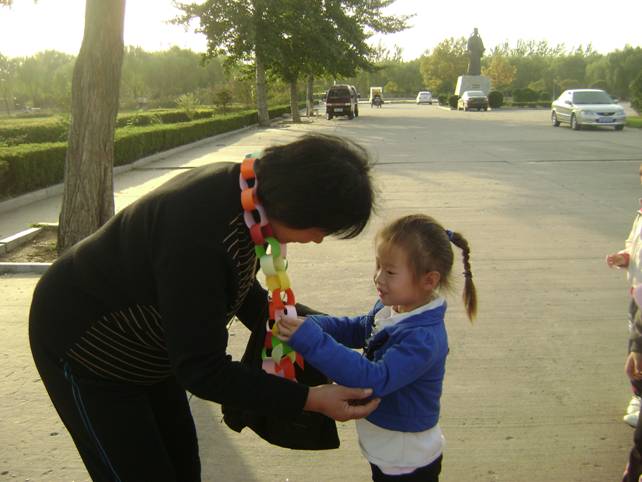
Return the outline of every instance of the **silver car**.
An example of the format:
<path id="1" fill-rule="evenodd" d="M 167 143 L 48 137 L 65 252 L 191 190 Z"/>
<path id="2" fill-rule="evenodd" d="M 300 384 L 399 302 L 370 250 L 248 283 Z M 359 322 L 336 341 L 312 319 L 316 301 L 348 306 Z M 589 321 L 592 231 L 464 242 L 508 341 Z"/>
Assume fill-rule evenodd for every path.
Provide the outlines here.
<path id="1" fill-rule="evenodd" d="M 558 127 L 562 122 L 570 124 L 572 129 L 579 130 L 583 126 L 613 126 L 615 130 L 622 130 L 626 121 L 624 109 L 613 100 L 604 90 L 592 89 L 574 89 L 565 91 L 552 103 L 551 122 L 554 127 Z"/>

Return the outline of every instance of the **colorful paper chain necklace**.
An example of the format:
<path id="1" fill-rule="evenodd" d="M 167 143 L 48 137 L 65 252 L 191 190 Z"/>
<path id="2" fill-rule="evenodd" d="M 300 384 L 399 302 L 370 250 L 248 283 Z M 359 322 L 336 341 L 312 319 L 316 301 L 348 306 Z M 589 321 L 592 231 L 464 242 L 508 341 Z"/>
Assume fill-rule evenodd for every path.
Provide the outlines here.
<path id="1" fill-rule="evenodd" d="M 296 380 L 295 363 L 303 370 L 304 364 L 303 357 L 297 353 L 288 345 L 275 336 L 278 330 L 276 322 L 284 317 L 297 317 L 295 306 L 295 297 L 287 274 L 286 245 L 279 242 L 275 236 L 264 209 L 259 202 L 257 189 L 258 183 L 254 170 L 254 164 L 258 156 L 254 154 L 248 154 L 242 162 L 239 179 L 241 191 L 241 202 L 244 212 L 244 220 L 249 230 L 251 238 L 255 246 L 255 253 L 266 279 L 266 284 L 269 294 L 269 319 L 266 325 L 266 334 L 262 351 L 262 367 L 264 371 L 293 380 Z"/>

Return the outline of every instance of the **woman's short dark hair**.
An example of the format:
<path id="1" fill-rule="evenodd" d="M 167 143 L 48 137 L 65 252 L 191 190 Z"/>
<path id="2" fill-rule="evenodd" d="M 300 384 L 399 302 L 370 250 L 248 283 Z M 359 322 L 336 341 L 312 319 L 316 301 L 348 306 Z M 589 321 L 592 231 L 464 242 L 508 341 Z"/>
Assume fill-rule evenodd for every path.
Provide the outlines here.
<path id="1" fill-rule="evenodd" d="M 258 183 L 258 197 L 265 209 L 269 218 L 275 219 L 289 227 L 297 229 L 320 228 L 329 235 L 333 234 L 345 239 L 357 236 L 367 224 L 375 203 L 375 193 L 370 173 L 371 161 L 366 149 L 351 140 L 329 135 L 311 134 L 288 144 L 270 147 L 265 150 L 255 166 Z"/>

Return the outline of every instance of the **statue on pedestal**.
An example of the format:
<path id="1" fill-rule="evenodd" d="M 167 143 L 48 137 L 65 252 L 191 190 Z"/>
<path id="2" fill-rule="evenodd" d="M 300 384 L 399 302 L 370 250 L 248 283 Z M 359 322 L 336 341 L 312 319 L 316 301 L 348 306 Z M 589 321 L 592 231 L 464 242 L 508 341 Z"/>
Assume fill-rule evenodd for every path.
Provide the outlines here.
<path id="1" fill-rule="evenodd" d="M 467 47 L 467 51 L 469 55 L 469 59 L 467 75 L 481 75 L 481 58 L 485 49 L 481 38 L 478 33 L 478 29 L 474 27 L 474 31 L 468 40 Z"/>

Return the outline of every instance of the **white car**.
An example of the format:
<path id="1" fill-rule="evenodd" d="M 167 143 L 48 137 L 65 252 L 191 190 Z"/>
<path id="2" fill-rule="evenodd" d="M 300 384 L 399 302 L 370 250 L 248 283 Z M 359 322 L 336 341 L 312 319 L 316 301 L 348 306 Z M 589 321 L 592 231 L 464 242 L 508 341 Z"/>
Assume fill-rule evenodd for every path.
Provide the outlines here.
<path id="1" fill-rule="evenodd" d="M 623 108 L 614 101 L 604 90 L 594 89 L 573 89 L 564 91 L 552 104 L 551 122 L 554 127 L 558 127 L 562 122 L 567 123 L 575 130 L 579 130 L 583 126 L 612 126 L 616 130 L 622 130 L 626 121 L 626 116 Z"/>
<path id="2" fill-rule="evenodd" d="M 429 91 L 420 91 L 417 96 L 416 99 L 416 104 L 421 104 L 423 103 L 432 104 L 432 93 Z"/>

